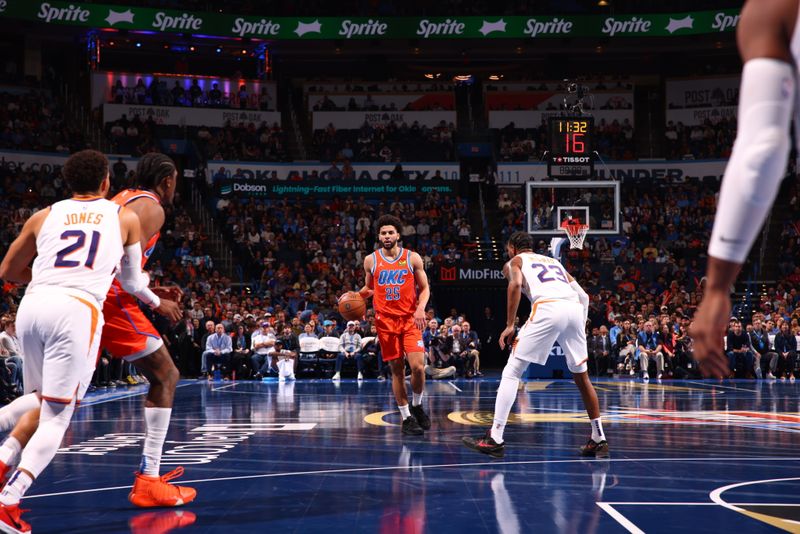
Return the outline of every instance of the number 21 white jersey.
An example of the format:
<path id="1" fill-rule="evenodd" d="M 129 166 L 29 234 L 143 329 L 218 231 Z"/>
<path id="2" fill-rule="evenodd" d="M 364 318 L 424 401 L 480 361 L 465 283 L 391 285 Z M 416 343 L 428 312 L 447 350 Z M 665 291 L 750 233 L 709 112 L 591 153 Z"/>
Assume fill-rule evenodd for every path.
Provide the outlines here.
<path id="1" fill-rule="evenodd" d="M 533 253 L 522 253 L 517 256 L 522 260 L 521 270 L 524 277 L 522 291 L 528 297 L 532 304 L 541 299 L 554 299 L 567 300 L 573 302 L 579 302 L 577 294 L 572 288 L 569 281 L 567 271 L 559 261 L 550 257 Z"/>
<path id="2" fill-rule="evenodd" d="M 27 286 L 29 290 L 39 287 L 50 286 L 80 290 L 93 296 L 98 304 L 102 305 L 124 253 L 119 216 L 120 205 L 102 198 L 87 200 L 68 199 L 53 204 L 40 229 L 36 242 L 38 254 L 33 264 L 31 283 Z"/>

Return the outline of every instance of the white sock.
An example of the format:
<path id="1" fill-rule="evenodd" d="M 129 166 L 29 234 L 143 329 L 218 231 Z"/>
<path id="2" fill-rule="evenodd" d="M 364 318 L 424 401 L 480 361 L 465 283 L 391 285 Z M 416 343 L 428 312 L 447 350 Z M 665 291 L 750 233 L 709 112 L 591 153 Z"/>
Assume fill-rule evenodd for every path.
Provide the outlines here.
<path id="1" fill-rule="evenodd" d="M 139 471 L 144 475 L 149 476 L 159 476 L 160 470 L 160 463 L 162 452 L 163 444 L 165 440 L 171 416 L 171 408 L 146 407 L 145 412 L 146 434 L 140 467 Z"/>
<path id="2" fill-rule="evenodd" d="M 32 484 L 33 480 L 29 475 L 22 471 L 17 470 L 5 486 L 0 494 L 0 503 L 7 505 L 13 505 L 18 504 Z"/>
<path id="3" fill-rule="evenodd" d="M 19 397 L 4 407 L 0 408 L 0 431 L 7 431 L 13 428 L 22 416 L 29 411 L 40 407 L 40 399 L 33 392 Z"/>
<path id="4" fill-rule="evenodd" d="M 424 395 L 424 390 L 418 394 L 412 391 L 412 405 L 415 406 L 420 406 L 422 401 L 423 393 Z"/>
<path id="5" fill-rule="evenodd" d="M 11 436 L 5 440 L 0 448 L 0 462 L 7 466 L 12 464 L 22 449 L 20 442 L 15 437 Z"/>
<path id="6" fill-rule="evenodd" d="M 510 358 L 502 374 L 502 378 L 497 393 L 493 423 L 490 433 L 493 440 L 498 444 L 503 443 L 503 433 L 512 407 L 516 399 L 519 384 L 519 380 L 528 366 L 528 362 L 515 358 Z"/>
<path id="7" fill-rule="evenodd" d="M 600 417 L 591 420 L 591 424 L 592 432 L 591 439 L 597 443 L 598 443 L 606 439 L 603 429 L 601 419 Z"/>
<path id="8" fill-rule="evenodd" d="M 402 419 L 404 420 L 409 417 L 411 416 L 410 411 L 408 404 L 402 406 L 398 405 L 398 408 L 401 414 Z"/>

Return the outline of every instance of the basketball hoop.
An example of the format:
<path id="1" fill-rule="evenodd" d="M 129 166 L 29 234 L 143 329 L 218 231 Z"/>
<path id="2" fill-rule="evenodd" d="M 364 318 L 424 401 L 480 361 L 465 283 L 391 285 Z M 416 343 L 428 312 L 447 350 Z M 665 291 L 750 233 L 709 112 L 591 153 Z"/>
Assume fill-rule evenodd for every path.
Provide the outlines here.
<path id="1" fill-rule="evenodd" d="M 582 249 L 586 237 L 589 229 L 589 225 L 583 224 L 576 220 L 571 218 L 564 221 L 561 226 L 561 229 L 566 233 L 569 240 L 571 249 Z"/>

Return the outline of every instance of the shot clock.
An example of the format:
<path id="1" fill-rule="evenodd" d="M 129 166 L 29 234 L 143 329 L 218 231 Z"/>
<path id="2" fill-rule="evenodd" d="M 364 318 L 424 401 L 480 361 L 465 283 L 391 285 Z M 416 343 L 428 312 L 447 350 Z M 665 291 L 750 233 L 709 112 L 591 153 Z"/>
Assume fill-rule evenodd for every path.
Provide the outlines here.
<path id="1" fill-rule="evenodd" d="M 594 123 L 592 117 L 580 116 L 562 116 L 560 117 L 550 117 L 548 121 L 550 148 L 548 156 L 548 175 L 552 178 L 592 177 L 593 173 L 593 150 L 593 131 Z"/>

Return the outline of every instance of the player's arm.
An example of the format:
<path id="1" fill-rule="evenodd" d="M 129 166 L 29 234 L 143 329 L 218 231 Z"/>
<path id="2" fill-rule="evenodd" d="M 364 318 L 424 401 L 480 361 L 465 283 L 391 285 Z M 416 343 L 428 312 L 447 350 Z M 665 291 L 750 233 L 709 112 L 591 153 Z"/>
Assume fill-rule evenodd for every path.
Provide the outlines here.
<path id="1" fill-rule="evenodd" d="M 499 342 L 501 349 L 505 349 L 505 345 L 510 344 L 511 339 L 515 333 L 515 320 L 517 316 L 518 309 L 521 298 L 521 294 L 523 279 L 521 268 L 523 262 L 518 256 L 513 258 L 506 264 L 507 268 L 504 267 L 508 281 L 507 294 L 507 320 L 506 327 L 500 335 Z"/>
<path id="2" fill-rule="evenodd" d="M 0 278 L 6 281 L 18 283 L 29 283 L 32 277 L 31 262 L 37 253 L 36 244 L 37 235 L 45 219 L 50 212 L 49 208 L 38 211 L 27 220 L 20 233 L 10 246 L 0 265 Z"/>
<path id="3" fill-rule="evenodd" d="M 424 265 L 421 257 L 418 253 L 414 252 L 410 258 L 418 292 L 418 302 L 416 310 L 414 314 L 414 320 L 417 326 L 422 332 L 426 327 L 426 319 L 425 312 L 430 296 L 430 288 L 427 276 L 424 269 Z"/>
<path id="4" fill-rule="evenodd" d="M 175 302 L 160 298 L 148 288 L 150 282 L 149 275 L 141 269 L 142 260 L 140 219 L 136 213 L 129 209 L 121 208 L 119 216 L 124 248 L 124 253 L 120 265 L 120 269 L 116 276 L 124 290 L 149 306 L 150 308 L 176 322 L 180 320 L 182 316 L 180 308 Z"/>
<path id="5" fill-rule="evenodd" d="M 790 147 L 789 127 L 797 90 L 790 46 L 790 41 L 797 15 L 797 0 L 750 0 L 744 6 L 737 29 L 737 41 L 744 65 L 741 78 L 737 136 L 722 184 L 709 250 L 704 299 L 696 315 L 692 336 L 695 342 L 695 354 L 699 360 L 710 359 L 701 369 L 705 374 L 720 377 L 727 376 L 729 369 L 720 343 L 726 328 L 731 306 L 729 292 L 776 196 L 786 168 Z"/>
<path id="6" fill-rule="evenodd" d="M 371 297 L 374 293 L 373 287 L 374 287 L 372 272 L 374 265 L 374 258 L 371 253 L 364 258 L 365 283 L 363 287 L 359 290 L 359 294 L 366 299 Z"/>
<path id="7" fill-rule="evenodd" d="M 589 309 L 590 299 L 588 295 L 582 288 L 578 282 L 567 272 L 567 278 L 569 282 L 570 287 L 575 291 L 578 297 L 580 302 L 584 308 L 584 321 L 588 320 L 588 313 Z"/>

